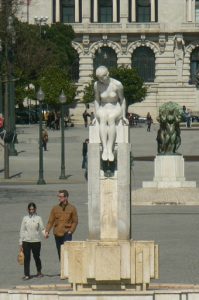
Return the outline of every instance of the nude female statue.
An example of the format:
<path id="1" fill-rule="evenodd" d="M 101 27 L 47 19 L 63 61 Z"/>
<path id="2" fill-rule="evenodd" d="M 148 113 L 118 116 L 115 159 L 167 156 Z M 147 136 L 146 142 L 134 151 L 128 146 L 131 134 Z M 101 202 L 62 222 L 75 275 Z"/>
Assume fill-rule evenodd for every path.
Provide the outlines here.
<path id="1" fill-rule="evenodd" d="M 103 149 L 102 156 L 102 160 L 107 161 L 114 161 L 113 148 L 116 137 L 116 125 L 121 118 L 124 123 L 128 124 L 128 121 L 125 116 L 126 112 L 126 102 L 123 93 L 123 85 L 118 81 L 114 79 L 109 77 L 109 73 L 108 69 L 104 66 L 99 66 L 96 71 L 96 75 L 99 80 L 94 83 L 95 101 L 95 113 L 96 119 L 93 120 L 93 125 L 97 119 L 99 123 L 99 131 L 100 137 L 102 144 Z"/>

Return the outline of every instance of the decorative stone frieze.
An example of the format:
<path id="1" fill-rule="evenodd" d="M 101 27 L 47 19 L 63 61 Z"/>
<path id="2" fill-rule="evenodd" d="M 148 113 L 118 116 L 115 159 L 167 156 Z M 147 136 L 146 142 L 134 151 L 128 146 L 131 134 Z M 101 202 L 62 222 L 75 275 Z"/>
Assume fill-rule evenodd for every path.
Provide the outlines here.
<path id="1" fill-rule="evenodd" d="M 121 39 L 120 40 L 122 51 L 122 52 L 126 54 L 127 50 L 128 39 L 126 34 L 121 34 Z"/>
<path id="2" fill-rule="evenodd" d="M 127 48 L 127 52 L 132 54 L 136 48 L 143 46 L 149 47 L 154 53 L 155 55 L 160 52 L 160 49 L 158 45 L 154 42 L 147 40 L 144 39 L 140 40 L 130 43 Z"/>

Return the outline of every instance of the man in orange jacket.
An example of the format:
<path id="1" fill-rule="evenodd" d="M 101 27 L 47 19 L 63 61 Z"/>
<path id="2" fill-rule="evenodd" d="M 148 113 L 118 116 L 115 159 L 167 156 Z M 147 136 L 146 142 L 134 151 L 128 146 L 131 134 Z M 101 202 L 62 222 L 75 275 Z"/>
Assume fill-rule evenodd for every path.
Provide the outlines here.
<path id="1" fill-rule="evenodd" d="M 53 231 L 59 258 L 60 261 L 60 253 L 61 245 L 66 241 L 71 241 L 72 239 L 72 235 L 74 232 L 77 226 L 78 222 L 78 218 L 77 211 L 75 207 L 76 206 L 71 205 L 68 200 L 69 194 L 67 190 L 61 190 L 58 192 L 59 204 L 53 207 L 51 211 L 47 225 L 45 231 L 45 235 L 47 239 L 50 231 L 53 226 Z"/>

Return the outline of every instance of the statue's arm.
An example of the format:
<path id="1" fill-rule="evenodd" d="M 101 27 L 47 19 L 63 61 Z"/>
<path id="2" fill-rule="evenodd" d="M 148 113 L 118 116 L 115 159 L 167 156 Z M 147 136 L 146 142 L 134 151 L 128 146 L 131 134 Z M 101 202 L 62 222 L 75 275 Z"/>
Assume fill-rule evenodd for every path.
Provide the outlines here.
<path id="1" fill-rule="evenodd" d="M 96 114 L 100 106 L 100 95 L 98 85 L 96 81 L 94 84 L 94 103 L 95 117 L 92 122 L 92 124 L 95 124 L 96 122 Z"/>
<path id="2" fill-rule="evenodd" d="M 122 110 L 122 117 L 124 122 L 128 124 L 128 121 L 126 117 L 126 102 L 123 91 L 123 86 L 119 81 L 118 86 L 118 95 L 120 102 Z"/>

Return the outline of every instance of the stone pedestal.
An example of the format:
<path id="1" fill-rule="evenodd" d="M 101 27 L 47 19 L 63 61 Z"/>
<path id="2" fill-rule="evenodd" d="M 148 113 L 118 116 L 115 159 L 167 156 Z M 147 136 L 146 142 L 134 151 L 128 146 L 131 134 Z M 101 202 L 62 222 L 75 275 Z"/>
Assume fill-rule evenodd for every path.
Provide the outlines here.
<path id="1" fill-rule="evenodd" d="M 97 126 L 90 126 L 90 132 L 88 150 L 88 207 L 89 229 L 89 239 L 101 239 L 105 240 L 126 239 L 130 239 L 130 209 L 131 205 L 130 178 L 130 145 L 128 142 L 128 126 L 119 125 L 117 128 L 117 138 L 115 148 L 115 162 L 112 163 L 115 170 L 111 176 L 112 177 L 107 177 L 103 168 L 101 157 L 101 146 L 99 142 L 99 131 Z"/>
<path id="2" fill-rule="evenodd" d="M 145 289 L 151 278 L 158 278 L 158 249 L 153 241 L 135 241 L 131 240 L 131 198 L 130 175 L 130 155 L 131 147 L 129 143 L 129 131 L 128 127 L 120 123 L 117 127 L 117 137 L 114 149 L 114 154 L 115 158 L 113 162 L 106 161 L 102 161 L 101 157 L 102 147 L 100 143 L 99 132 L 99 125 L 91 126 L 89 128 L 88 161 L 88 208 L 89 236 L 87 241 L 77 242 L 67 242 L 62 246 L 61 255 L 61 279 L 67 278 L 73 285 L 74 289 L 108 290 L 117 291 L 123 289 L 135 289 L 140 288 Z"/>
<path id="3" fill-rule="evenodd" d="M 167 188 L 192 187 L 196 187 L 196 182 L 192 181 L 186 181 L 184 174 L 184 159 L 182 155 L 157 155 L 154 162 L 154 169 L 155 173 L 154 180 L 151 182 L 143 182 L 142 186 L 144 187 L 142 188 L 156 188 L 154 187 L 161 188 Z"/>
<path id="4" fill-rule="evenodd" d="M 131 289 L 140 288 L 145 289 L 150 282 L 151 278 L 158 278 L 158 246 L 152 241 L 120 241 L 122 240 L 107 242 L 97 241 L 72 242 L 67 242 L 62 246 L 61 259 L 62 264 L 61 273 L 61 278 L 63 279 L 68 278 L 69 282 L 73 283 L 73 288 L 77 290 L 85 289 L 85 288 L 93 290 L 103 290 L 108 288 L 112 290 Z"/>

